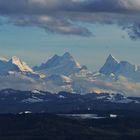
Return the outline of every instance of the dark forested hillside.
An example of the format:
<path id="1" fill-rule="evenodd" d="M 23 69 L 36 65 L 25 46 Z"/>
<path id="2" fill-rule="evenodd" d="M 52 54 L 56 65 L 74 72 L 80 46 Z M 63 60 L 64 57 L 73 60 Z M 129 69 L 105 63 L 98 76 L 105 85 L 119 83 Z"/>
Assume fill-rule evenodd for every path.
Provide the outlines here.
<path id="1" fill-rule="evenodd" d="M 70 119 L 62 117 L 59 117 L 55 115 L 45 114 L 26 114 L 18 115 L 6 114 L 4 115 L 0 115 L 0 140 L 136 140 L 134 139 L 139 140 L 140 138 L 140 118 L 136 117 L 123 117 L 111 119 L 91 120 L 78 120 Z"/>
<path id="2" fill-rule="evenodd" d="M 21 91 L 9 89 L 5 89 L 0 91 L 0 113 L 18 113 L 28 111 L 35 113 L 47 112 L 48 113 L 60 113 L 60 112 L 64 113 L 68 113 L 74 111 L 78 112 L 84 110 L 84 113 L 90 112 L 91 113 L 95 113 L 95 110 L 100 111 L 107 111 L 116 110 L 114 111 L 126 110 L 128 114 L 128 112 L 132 112 L 132 111 L 136 112 L 140 112 L 139 107 L 140 109 L 140 98 L 138 97 L 126 97 L 120 94 L 111 94 L 105 93 L 97 94 L 95 93 L 83 95 L 64 92 L 61 92 L 57 94 L 53 94 L 48 92 L 38 91 L 35 92 L 31 91 Z"/>

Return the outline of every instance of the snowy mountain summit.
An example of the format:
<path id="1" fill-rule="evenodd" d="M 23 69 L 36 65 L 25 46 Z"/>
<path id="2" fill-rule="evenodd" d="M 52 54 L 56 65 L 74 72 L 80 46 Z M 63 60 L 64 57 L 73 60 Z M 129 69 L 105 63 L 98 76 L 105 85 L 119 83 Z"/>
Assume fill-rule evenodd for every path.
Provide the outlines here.
<path id="1" fill-rule="evenodd" d="M 105 63 L 101 69 L 98 71 L 103 74 L 108 75 L 114 74 L 115 76 L 119 76 L 121 75 L 126 77 L 127 78 L 135 81 L 136 79 L 136 81 L 139 80 L 140 82 L 140 70 L 138 66 L 137 68 L 137 66 L 130 63 L 126 61 L 119 61 L 115 59 L 112 55 L 109 55 Z"/>
<path id="2" fill-rule="evenodd" d="M 70 53 L 67 52 L 65 53 L 61 56 L 55 55 L 51 58 L 45 63 L 44 63 L 39 66 L 37 66 L 33 68 L 35 71 L 49 75 L 56 74 L 60 74 L 68 76 L 68 75 L 78 72 L 82 69 L 81 65 L 76 61 Z"/>
<path id="3" fill-rule="evenodd" d="M 13 70 L 17 70 L 16 69 L 19 71 L 24 72 L 31 72 L 32 74 L 33 71 L 25 62 L 21 61 L 18 57 L 14 56 L 9 60 L 9 66 L 10 64 L 13 68 Z"/>
<path id="4" fill-rule="evenodd" d="M 118 68 L 119 62 L 119 61 L 114 58 L 116 57 L 114 57 L 110 54 L 107 59 L 105 63 L 102 68 L 101 68 L 99 72 L 104 74 L 108 74 L 108 75 L 115 72 Z"/>
<path id="5" fill-rule="evenodd" d="M 22 61 L 18 58 L 15 56 L 13 56 L 10 60 L 4 59 L 5 58 L 0 59 L 0 73 L 1 75 L 6 74 L 7 74 L 12 71 L 13 72 L 20 72 L 27 73 L 25 72 L 33 73 L 33 71 L 26 63 Z"/>

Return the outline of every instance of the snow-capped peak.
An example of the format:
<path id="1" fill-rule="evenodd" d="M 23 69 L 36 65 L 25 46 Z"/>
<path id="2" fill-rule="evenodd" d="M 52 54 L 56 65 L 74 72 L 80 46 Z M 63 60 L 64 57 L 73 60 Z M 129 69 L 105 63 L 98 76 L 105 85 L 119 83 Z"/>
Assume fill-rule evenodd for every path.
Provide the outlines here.
<path id="1" fill-rule="evenodd" d="M 64 53 L 62 57 L 65 58 L 73 59 L 73 57 L 69 52 L 65 52 L 67 53 Z"/>
<path id="2" fill-rule="evenodd" d="M 73 57 L 69 52 L 64 53 L 62 56 L 55 55 L 51 58 L 45 63 L 44 62 L 41 66 L 37 67 L 34 67 L 34 70 L 48 75 L 55 74 L 60 74 L 68 76 L 69 75 L 77 72 L 80 71 L 81 67 L 81 66 Z"/>
<path id="3" fill-rule="evenodd" d="M 60 58 L 62 58 L 64 62 L 64 60 L 67 61 L 71 61 L 69 60 L 73 61 L 73 62 L 75 65 L 75 67 L 80 68 L 81 68 L 81 67 L 80 63 L 76 61 L 72 55 L 68 52 L 64 53 L 64 55 Z"/>
<path id="4" fill-rule="evenodd" d="M 106 75 L 113 73 L 114 73 L 114 70 L 115 72 L 118 66 L 119 62 L 119 61 L 114 58 L 116 57 L 114 57 L 110 54 L 106 60 L 105 64 L 104 65 L 100 70 L 99 72 L 104 74 L 108 74 Z"/>
<path id="5" fill-rule="evenodd" d="M 24 62 L 21 61 L 18 57 L 14 56 L 9 60 L 1 58 L 3 59 L 0 59 L 0 69 L 1 67 L 0 71 L 0 75 L 9 74 L 16 72 L 23 72 L 24 74 L 27 73 L 29 74 L 30 73 L 34 74 L 33 70 Z"/>
<path id="6" fill-rule="evenodd" d="M 101 68 L 99 72 L 106 75 L 110 75 L 112 74 L 116 77 L 121 76 L 119 75 L 126 77 L 128 79 L 135 81 L 140 81 L 140 75 L 139 77 L 140 70 L 139 72 L 139 67 L 130 63 L 126 61 L 119 61 L 116 59 L 111 55 L 109 55 L 105 63 L 102 68 Z"/>
<path id="7" fill-rule="evenodd" d="M 21 60 L 16 56 L 13 56 L 11 59 L 12 63 L 17 63 Z"/>
<path id="8" fill-rule="evenodd" d="M 116 63 L 120 63 L 119 62 L 114 56 L 110 54 L 107 59 L 106 62 Z"/>
<path id="9" fill-rule="evenodd" d="M 33 71 L 26 63 L 21 61 L 18 57 L 14 56 L 9 60 L 9 64 L 10 63 L 18 67 L 20 71 L 25 72 L 33 72 Z"/>

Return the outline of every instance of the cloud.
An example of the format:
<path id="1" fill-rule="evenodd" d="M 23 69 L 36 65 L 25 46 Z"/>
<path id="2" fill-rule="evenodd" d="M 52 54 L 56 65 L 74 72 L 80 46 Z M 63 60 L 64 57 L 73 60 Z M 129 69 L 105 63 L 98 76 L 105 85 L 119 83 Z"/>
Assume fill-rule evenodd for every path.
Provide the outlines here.
<path id="1" fill-rule="evenodd" d="M 14 73 L 16 74 L 12 74 L 5 76 L 0 76 L 0 80 L 1 82 L 0 86 L 0 90 L 9 88 L 13 89 L 26 91 L 35 90 L 48 91 L 53 93 L 57 93 L 61 91 L 65 91 L 70 92 L 75 91 L 75 92 L 84 94 L 94 92 L 101 93 L 105 92 L 106 93 L 119 93 L 123 94 L 127 96 L 139 96 L 140 86 L 140 82 L 134 82 L 128 81 L 125 77 L 121 76 L 120 76 L 118 80 L 104 79 L 104 80 L 99 78 L 92 80 L 80 77 L 74 77 L 74 80 L 72 81 L 72 85 L 68 84 L 61 85 L 54 82 L 50 80 L 47 81 L 39 79 L 34 79 L 26 76 L 20 73 Z"/>
<path id="2" fill-rule="evenodd" d="M 72 91 L 71 86 L 67 85 L 63 86 L 57 85 L 55 83 L 48 81 L 49 82 L 45 81 L 44 81 L 40 79 L 35 79 L 31 78 L 19 73 L 15 73 L 13 76 L 13 74 L 5 76 L 0 76 L 0 80 L 1 82 L 0 86 L 0 90 L 7 89 L 13 89 L 27 91 L 31 91 L 36 89 L 37 90 L 44 91 L 48 91 L 53 93 L 57 93 L 61 91 L 62 91 L 66 90 L 64 91 L 70 92 Z"/>
<path id="3" fill-rule="evenodd" d="M 93 23 L 108 24 L 116 24 L 127 31 L 130 38 L 135 39 L 139 39 L 140 37 L 140 20 L 139 16 L 140 12 L 140 1 L 138 0 L 58 0 L 3 0 L 5 1 L 0 1 L 0 16 L 8 18 L 8 23 L 13 24 L 17 26 L 35 26 L 40 27 L 46 30 L 54 33 L 67 34 L 72 34 L 86 36 L 91 36 L 92 34 L 90 30 L 85 26 L 80 26 L 83 25 L 85 24 L 78 24 L 81 23 L 88 23 L 95 24 Z"/>
<path id="4" fill-rule="evenodd" d="M 124 30 L 126 30 L 131 39 L 136 40 L 140 38 L 140 23 L 137 23 L 137 24 L 126 26 L 128 27 L 124 27 Z"/>
<path id="5" fill-rule="evenodd" d="M 78 93 L 82 93 L 82 94 L 95 92 L 100 93 L 118 93 L 128 96 L 139 96 L 140 94 L 140 82 L 129 81 L 128 79 L 122 76 L 120 76 L 118 80 L 112 79 L 106 79 L 108 78 L 102 79 L 101 77 L 93 79 L 94 80 L 91 80 L 79 77 L 75 77 L 72 84 L 72 88 Z"/>
<path id="6" fill-rule="evenodd" d="M 73 24 L 69 22 L 65 19 L 60 19 L 56 17 L 48 16 L 34 16 L 32 17 L 17 17 L 11 18 L 8 22 L 13 24 L 17 26 L 35 26 L 40 27 L 44 29 L 46 30 L 44 31 L 48 31 L 54 33 L 67 34 L 69 35 L 74 34 L 76 35 L 89 36 L 93 34 L 86 28 L 84 27 L 78 27 Z"/>

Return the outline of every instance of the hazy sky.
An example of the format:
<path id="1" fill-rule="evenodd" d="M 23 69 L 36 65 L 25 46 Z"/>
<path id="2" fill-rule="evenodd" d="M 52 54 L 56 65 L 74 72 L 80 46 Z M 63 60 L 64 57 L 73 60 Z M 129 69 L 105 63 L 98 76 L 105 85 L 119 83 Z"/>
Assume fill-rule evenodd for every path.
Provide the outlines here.
<path id="1" fill-rule="evenodd" d="M 60 55 L 67 51 L 71 53 L 81 64 L 85 64 L 92 70 L 98 70 L 99 68 L 104 62 L 106 58 L 110 53 L 120 60 L 127 60 L 133 63 L 140 65 L 140 54 L 140 15 L 140 0 L 5 0 L 0 2 L 0 57 L 10 57 L 16 55 L 23 59 L 25 61 L 32 66 L 46 61 L 47 59 L 55 54 L 59 54 Z"/>

